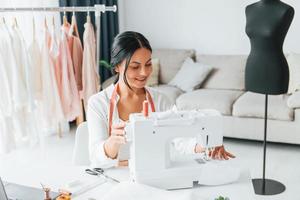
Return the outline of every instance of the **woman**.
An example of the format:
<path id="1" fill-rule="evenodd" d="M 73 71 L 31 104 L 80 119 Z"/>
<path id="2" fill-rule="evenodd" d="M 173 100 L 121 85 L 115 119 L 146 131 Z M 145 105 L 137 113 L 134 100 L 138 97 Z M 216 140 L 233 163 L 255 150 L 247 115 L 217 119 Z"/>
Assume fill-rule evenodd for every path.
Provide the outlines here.
<path id="1" fill-rule="evenodd" d="M 140 33 L 128 31 L 120 34 L 114 39 L 111 55 L 111 64 L 114 70 L 117 74 L 117 78 L 114 84 L 99 93 L 94 95 L 89 99 L 88 106 L 87 115 L 89 134 L 89 144 L 90 158 L 92 165 L 104 167 L 123 166 L 128 165 L 128 150 L 129 146 L 126 142 L 124 135 L 124 129 L 125 123 L 129 118 L 130 113 L 137 113 L 142 111 L 143 100 L 148 100 L 149 104 L 149 110 L 158 112 L 168 110 L 173 106 L 166 96 L 151 88 L 145 87 L 146 83 L 152 72 L 152 68 L 151 59 L 152 49 L 147 39 Z M 203 148 L 193 139 L 187 140 L 180 140 L 176 142 L 175 147 L 180 153 L 199 153 L 203 152 Z M 212 153 L 213 158 L 226 159 L 235 156 L 225 151 L 223 146 L 214 149 Z"/>

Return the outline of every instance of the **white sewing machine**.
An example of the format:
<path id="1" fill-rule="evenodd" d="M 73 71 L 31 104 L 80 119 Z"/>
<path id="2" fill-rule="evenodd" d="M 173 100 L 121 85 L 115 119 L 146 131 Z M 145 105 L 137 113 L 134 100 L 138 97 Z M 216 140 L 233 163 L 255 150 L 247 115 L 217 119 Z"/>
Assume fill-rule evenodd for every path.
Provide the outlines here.
<path id="1" fill-rule="evenodd" d="M 193 157 L 189 160 L 182 162 L 175 162 L 170 159 L 170 150 L 171 142 L 174 138 L 183 137 L 200 138 L 204 144 L 205 148 L 220 146 L 223 142 L 222 125 L 222 117 L 218 112 L 213 110 L 191 111 L 170 111 L 151 113 L 147 118 L 142 114 L 135 113 L 130 115 L 129 122 L 125 129 L 128 141 L 132 142 L 130 149 L 130 158 L 129 162 L 130 178 L 134 181 L 165 189 L 171 189 L 188 188 L 192 187 L 195 182 L 208 185 L 216 185 L 230 183 L 236 181 L 239 177 L 239 172 L 235 172 L 235 169 L 221 163 L 226 161 L 217 161 L 213 160 L 205 162 L 205 159 L 199 159 L 204 162 L 200 162 Z M 231 173 L 230 177 L 225 177 L 229 174 Z"/>

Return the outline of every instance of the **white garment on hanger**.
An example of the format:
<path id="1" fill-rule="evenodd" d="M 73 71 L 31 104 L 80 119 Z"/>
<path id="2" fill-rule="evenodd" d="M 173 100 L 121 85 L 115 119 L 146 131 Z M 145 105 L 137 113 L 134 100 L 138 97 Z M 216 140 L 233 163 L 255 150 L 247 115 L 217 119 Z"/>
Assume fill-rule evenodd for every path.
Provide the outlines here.
<path id="1" fill-rule="evenodd" d="M 18 106 L 14 114 L 13 119 L 14 124 L 15 136 L 17 140 L 17 145 L 20 141 L 20 143 L 31 140 L 31 134 L 35 131 L 31 128 L 34 122 L 31 120 L 33 116 L 33 111 L 35 107 L 34 102 L 33 95 L 32 90 L 33 92 L 32 76 L 31 78 L 32 72 L 32 68 L 29 62 L 29 58 L 25 42 L 20 30 L 17 25 L 13 25 L 11 29 L 11 33 L 12 43 L 18 74 L 18 76 L 21 80 L 21 82 L 24 86 L 25 92 L 23 103 Z"/>
<path id="2" fill-rule="evenodd" d="M 42 80 L 42 112 L 45 117 L 44 124 L 44 128 L 49 130 L 50 129 L 58 126 L 59 122 L 64 120 L 62 109 L 55 77 L 54 70 L 54 64 L 49 54 L 48 41 L 50 37 L 50 34 L 47 28 L 45 28 L 44 37 L 42 42 L 41 55 Z"/>
<path id="3" fill-rule="evenodd" d="M 32 92 L 34 100 L 39 100 L 41 99 L 42 91 L 42 77 L 41 58 L 41 54 L 39 46 L 35 36 L 35 27 L 33 27 L 33 36 L 31 44 L 29 45 L 28 52 L 29 60 L 32 70 L 32 74 L 31 79 L 32 77 L 33 90 Z"/>
<path id="4" fill-rule="evenodd" d="M 25 90 L 22 90 L 20 93 L 16 92 L 20 89 L 24 89 L 20 83 L 20 79 L 18 77 L 16 64 L 14 55 L 12 47 L 12 42 L 6 24 L 0 22 L 0 50 L 2 66 L 0 64 L 0 67 L 5 67 L 5 69 L 7 78 L 8 84 L 7 88 L 2 91 L 4 92 L 8 90 L 10 91 L 10 99 L 8 95 L 7 97 L 9 102 L 7 105 L 2 104 L 6 107 L 0 108 L 2 110 L 0 116 L 0 153 L 8 153 L 16 147 L 13 130 L 12 121 L 12 116 L 17 104 L 21 104 L 22 97 Z M 3 80 L 2 87 L 5 87 L 5 79 L 0 79 Z M 0 101 L 5 102 L 5 97 L 2 97 Z M 4 75 L 6 74 L 1 74 Z"/>

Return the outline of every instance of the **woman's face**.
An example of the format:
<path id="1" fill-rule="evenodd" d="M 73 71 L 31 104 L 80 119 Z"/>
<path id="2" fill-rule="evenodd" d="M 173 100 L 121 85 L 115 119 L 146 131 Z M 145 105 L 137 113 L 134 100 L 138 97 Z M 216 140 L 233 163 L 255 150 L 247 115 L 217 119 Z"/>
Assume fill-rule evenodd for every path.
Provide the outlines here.
<path id="1" fill-rule="evenodd" d="M 135 52 L 131 58 L 128 68 L 126 72 L 126 77 L 129 85 L 134 89 L 140 89 L 145 87 L 146 83 L 152 72 L 151 52 L 147 49 L 143 48 L 138 48 Z M 126 58 L 116 69 L 117 72 L 119 72 L 121 80 L 124 80 L 123 74 L 124 74 L 126 62 Z"/>

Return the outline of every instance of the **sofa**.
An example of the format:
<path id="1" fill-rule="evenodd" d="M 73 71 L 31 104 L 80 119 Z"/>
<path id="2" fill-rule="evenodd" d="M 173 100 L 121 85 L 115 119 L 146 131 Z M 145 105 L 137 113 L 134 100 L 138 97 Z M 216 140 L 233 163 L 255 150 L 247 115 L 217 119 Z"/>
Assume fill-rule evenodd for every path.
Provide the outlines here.
<path id="1" fill-rule="evenodd" d="M 266 95 L 245 91 L 244 77 L 247 55 L 209 55 L 197 54 L 193 49 L 154 49 L 151 57 L 159 59 L 159 70 L 158 85 L 154 87 L 168 96 L 171 101 L 181 110 L 200 109 L 205 109 L 209 108 L 219 110 L 224 117 L 224 121 L 223 125 L 225 137 L 234 138 L 256 140 L 263 140 L 264 126 L 265 96 Z M 269 95 L 268 118 L 268 141 L 275 142 L 295 144 L 300 144 L 300 106 L 288 106 L 288 100 L 291 95 L 285 94 L 283 95 Z M 193 91 L 185 92 L 178 88 L 168 84 L 180 69 L 184 61 L 189 57 L 198 62 L 204 63 L 213 67 L 213 70 L 201 85 Z M 111 83 L 111 79 L 103 84 L 105 87 Z"/>

